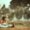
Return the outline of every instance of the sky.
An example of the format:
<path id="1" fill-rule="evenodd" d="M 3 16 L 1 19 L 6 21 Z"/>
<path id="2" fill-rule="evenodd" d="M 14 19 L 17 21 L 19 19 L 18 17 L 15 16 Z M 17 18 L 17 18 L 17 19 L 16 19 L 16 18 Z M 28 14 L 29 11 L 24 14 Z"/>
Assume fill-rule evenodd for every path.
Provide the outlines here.
<path id="1" fill-rule="evenodd" d="M 9 4 L 10 4 L 11 0 L 0 0 L 0 6 L 1 8 L 3 4 L 5 4 L 7 8 Z"/>

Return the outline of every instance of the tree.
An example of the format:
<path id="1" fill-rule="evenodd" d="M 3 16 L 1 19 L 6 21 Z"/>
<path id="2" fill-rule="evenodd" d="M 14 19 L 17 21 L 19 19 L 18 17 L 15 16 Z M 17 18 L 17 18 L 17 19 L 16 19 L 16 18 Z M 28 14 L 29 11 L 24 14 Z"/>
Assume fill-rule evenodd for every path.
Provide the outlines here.
<path id="1" fill-rule="evenodd" d="M 11 21 L 13 19 L 14 13 L 9 14 L 9 17 L 8 17 Z"/>
<path id="2" fill-rule="evenodd" d="M 1 9 L 4 9 L 5 8 L 5 4 L 4 4 Z"/>
<path id="3" fill-rule="evenodd" d="M 30 18 L 30 13 L 29 8 L 30 7 L 26 8 L 24 15 L 25 18 L 28 19 Z"/>
<path id="4" fill-rule="evenodd" d="M 15 12 L 17 19 L 20 19 L 22 17 L 23 13 L 25 14 L 27 12 L 28 12 L 28 7 L 26 10 L 21 7 L 26 7 L 28 3 L 29 4 L 30 4 L 30 0 L 13 0 L 10 2 L 10 6 L 8 6 L 12 9 L 15 9 L 16 12 Z M 25 13 L 22 11 L 25 10 L 26 12 Z M 28 15 L 27 16 L 28 13 L 26 15 L 26 19 Z M 18 8 L 16 7 L 19 6 Z"/>
<path id="5" fill-rule="evenodd" d="M 1 15 L 5 15 L 10 13 L 9 9 L 4 6 L 6 5 L 3 5 L 0 11 L 0 12 Z"/>
<path id="6" fill-rule="evenodd" d="M 18 19 L 22 18 L 23 12 L 22 10 L 18 11 L 16 13 L 17 20 Z"/>
<path id="7" fill-rule="evenodd" d="M 18 6 L 27 6 L 27 4 L 30 4 L 30 0 L 12 0 L 10 3 L 10 7 L 11 9 L 15 9 L 17 5 Z"/>

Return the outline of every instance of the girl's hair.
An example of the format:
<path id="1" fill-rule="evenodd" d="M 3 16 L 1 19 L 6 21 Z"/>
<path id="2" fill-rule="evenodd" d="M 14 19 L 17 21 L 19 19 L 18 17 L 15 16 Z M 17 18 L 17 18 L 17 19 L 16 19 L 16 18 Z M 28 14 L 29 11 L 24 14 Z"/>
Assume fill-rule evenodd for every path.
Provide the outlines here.
<path id="1" fill-rule="evenodd" d="M 2 20 L 5 20 L 6 17 L 2 17 Z"/>

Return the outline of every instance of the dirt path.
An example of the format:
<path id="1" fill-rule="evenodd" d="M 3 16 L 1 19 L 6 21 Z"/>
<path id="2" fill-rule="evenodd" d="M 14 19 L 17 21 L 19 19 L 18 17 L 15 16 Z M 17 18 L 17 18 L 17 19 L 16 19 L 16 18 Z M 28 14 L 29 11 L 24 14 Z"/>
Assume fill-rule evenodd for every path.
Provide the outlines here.
<path id="1" fill-rule="evenodd" d="M 30 30 L 30 27 L 20 26 L 19 27 L 9 28 L 0 28 L 0 30 Z"/>

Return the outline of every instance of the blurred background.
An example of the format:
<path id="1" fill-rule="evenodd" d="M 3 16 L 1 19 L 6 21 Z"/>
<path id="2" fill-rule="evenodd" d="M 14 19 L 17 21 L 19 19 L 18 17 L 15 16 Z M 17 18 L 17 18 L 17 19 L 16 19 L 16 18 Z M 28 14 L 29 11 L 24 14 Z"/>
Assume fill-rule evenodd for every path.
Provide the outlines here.
<path id="1" fill-rule="evenodd" d="M 30 0 L 0 0 L 0 19 L 4 16 L 5 16 L 7 20 L 14 21 L 27 21 L 25 20 L 30 21 Z"/>

